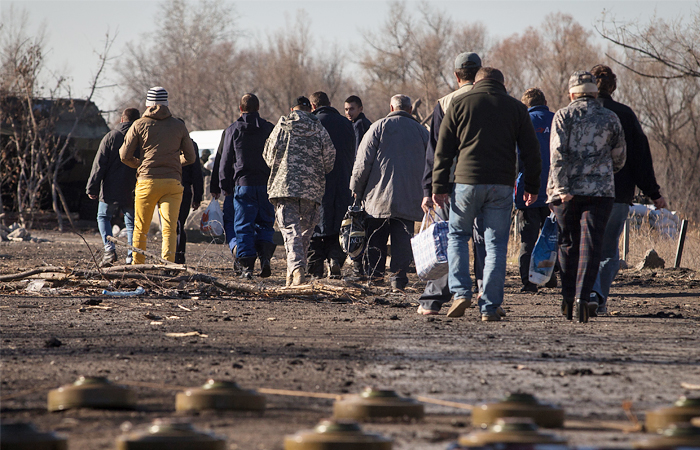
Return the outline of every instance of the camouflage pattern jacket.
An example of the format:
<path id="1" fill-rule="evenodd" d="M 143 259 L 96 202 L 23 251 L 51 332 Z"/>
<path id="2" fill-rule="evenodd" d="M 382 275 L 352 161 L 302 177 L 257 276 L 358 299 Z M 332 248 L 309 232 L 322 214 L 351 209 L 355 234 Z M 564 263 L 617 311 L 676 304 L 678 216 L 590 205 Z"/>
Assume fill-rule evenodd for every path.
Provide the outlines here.
<path id="1" fill-rule="evenodd" d="M 626 159 L 626 146 L 624 133 L 618 117 L 611 111 L 603 107 L 596 99 L 589 97 L 582 97 L 573 101 L 567 106 L 557 111 L 553 119 L 550 141 L 550 167 L 547 187 L 548 203 L 558 200 L 560 195 L 564 194 L 603 197 L 615 197 L 614 174 L 624 166 Z"/>
<path id="2" fill-rule="evenodd" d="M 333 169 L 335 161 L 336 151 L 332 143 L 330 136 L 317 117 L 310 113 L 294 109 L 289 115 L 280 118 L 266 142 L 263 156 L 271 171 L 267 188 L 269 198 L 304 198 L 320 204 L 325 191 L 325 175 Z"/>

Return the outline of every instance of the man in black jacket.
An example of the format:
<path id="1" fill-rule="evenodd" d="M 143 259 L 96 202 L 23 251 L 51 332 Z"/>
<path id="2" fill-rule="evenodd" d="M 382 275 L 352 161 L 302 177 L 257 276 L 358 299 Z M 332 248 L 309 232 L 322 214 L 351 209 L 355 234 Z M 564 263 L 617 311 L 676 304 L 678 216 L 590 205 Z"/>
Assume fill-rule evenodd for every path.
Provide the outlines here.
<path id="1" fill-rule="evenodd" d="M 234 226 L 237 243 L 237 258 L 244 278 L 252 279 L 256 258 L 260 260 L 261 269 L 259 276 L 268 278 L 271 274 L 270 260 L 276 247 L 273 241 L 275 215 L 273 206 L 268 199 L 267 187 L 270 171 L 263 157 L 265 142 L 275 126 L 259 116 L 259 98 L 250 92 L 242 96 L 239 106 L 241 116 L 226 129 L 224 133 L 219 172 L 219 181 L 222 193 L 227 197 L 233 196 Z"/>
<path id="2" fill-rule="evenodd" d="M 607 310 L 607 301 L 611 285 L 620 267 L 619 256 L 619 240 L 624 228 L 624 224 L 629 212 L 629 208 L 635 193 L 635 188 L 639 187 L 646 196 L 650 197 L 657 209 L 666 208 L 667 204 L 656 181 L 651 153 L 648 141 L 634 112 L 627 106 L 612 99 L 612 95 L 616 88 L 616 76 L 610 67 L 603 65 L 597 65 L 590 71 L 596 78 L 599 92 L 598 97 L 604 107 L 612 111 L 618 116 L 624 132 L 627 152 L 626 164 L 614 175 L 615 189 L 615 198 L 612 211 L 606 226 L 603 239 L 601 261 L 598 275 L 591 294 L 591 301 L 598 304 L 597 314 L 605 314 Z"/>
<path id="3" fill-rule="evenodd" d="M 329 99 L 326 93 L 320 91 L 313 93 L 310 97 L 313 113 L 320 121 L 330 136 L 336 151 L 335 163 L 332 171 L 326 175 L 325 190 L 320 210 L 320 220 L 311 239 L 308 255 L 309 273 L 312 277 L 321 278 L 324 272 L 324 263 L 328 262 L 328 277 L 333 278 L 341 278 L 341 272 L 346 256 L 339 242 L 340 227 L 345 213 L 352 202 L 351 192 L 349 188 L 351 174 L 355 158 L 356 146 L 356 135 L 351 122 L 332 107 Z"/>
<path id="4" fill-rule="evenodd" d="M 355 135 L 356 146 L 355 144 L 356 151 L 359 146 L 362 139 L 372 123 L 363 113 L 363 105 L 361 99 L 355 95 L 350 95 L 345 101 L 344 107 L 345 115 L 352 123 Z"/>
<path id="5" fill-rule="evenodd" d="M 86 193 L 92 200 L 99 198 L 97 220 L 104 247 L 104 254 L 100 265 L 104 268 L 115 263 L 117 259 L 115 244 L 106 239 L 112 236 L 111 218 L 121 209 L 123 211 L 129 246 L 132 244 L 134 221 L 134 189 L 136 182 L 136 169 L 132 169 L 121 162 L 119 155 L 119 150 L 123 143 L 126 133 L 134 121 L 140 118 L 139 109 L 129 108 L 124 110 L 120 118 L 120 123 L 118 127 L 107 134 L 102 140 L 92 166 L 92 170 L 86 188 Z M 132 253 L 129 249 L 126 263 L 131 265 Z"/>
<path id="6" fill-rule="evenodd" d="M 175 263 L 180 264 L 185 264 L 186 260 L 185 256 L 187 239 L 185 227 L 185 223 L 190 212 L 190 207 L 195 210 L 199 208 L 203 195 L 203 177 L 198 146 L 194 140 L 192 140 L 193 145 L 196 156 L 195 163 L 182 167 L 182 176 L 183 194 L 178 217 Z"/>
<path id="7" fill-rule="evenodd" d="M 471 305 L 472 283 L 469 271 L 469 244 L 475 217 L 483 213 L 486 253 L 483 277 L 483 292 L 478 301 L 483 321 L 498 321 L 502 319 L 497 310 L 503 300 L 508 239 L 517 161 L 516 144 L 520 149 L 520 156 L 525 168 L 525 198 L 527 206 L 537 199 L 540 181 L 541 161 L 538 141 L 526 107 L 506 92 L 503 74 L 497 69 L 483 66 L 476 75 L 474 89 L 453 100 L 446 112 L 440 128 L 433 172 L 433 201 L 442 207 L 449 201 L 450 207 L 448 250 L 450 291 L 454 294 L 452 310 L 454 316 L 458 316 Z M 450 182 L 450 173 L 456 157 L 454 188 Z"/>

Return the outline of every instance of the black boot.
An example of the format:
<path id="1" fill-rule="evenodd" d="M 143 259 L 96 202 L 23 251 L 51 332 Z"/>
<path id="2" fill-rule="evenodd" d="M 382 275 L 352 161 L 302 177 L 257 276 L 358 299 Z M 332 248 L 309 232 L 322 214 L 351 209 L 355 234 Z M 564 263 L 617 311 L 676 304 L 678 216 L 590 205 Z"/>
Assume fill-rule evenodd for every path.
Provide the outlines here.
<path id="1" fill-rule="evenodd" d="M 261 270 L 258 276 L 262 278 L 266 278 L 271 276 L 271 265 L 270 261 L 273 255 L 276 248 L 276 244 L 269 242 L 260 242 L 255 244 L 258 251 L 258 255 L 260 262 Z"/>
<path id="2" fill-rule="evenodd" d="M 238 258 L 238 262 L 241 268 L 241 278 L 252 279 L 255 265 L 256 257 L 247 257 L 243 258 Z"/>

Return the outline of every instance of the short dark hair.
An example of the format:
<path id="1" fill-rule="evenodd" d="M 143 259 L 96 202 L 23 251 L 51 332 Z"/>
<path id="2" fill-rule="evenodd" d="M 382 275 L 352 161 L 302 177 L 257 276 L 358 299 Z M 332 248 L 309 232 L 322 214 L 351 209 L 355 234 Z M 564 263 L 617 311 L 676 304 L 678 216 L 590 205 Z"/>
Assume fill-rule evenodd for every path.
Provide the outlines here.
<path id="1" fill-rule="evenodd" d="M 259 111 L 259 100 L 255 94 L 249 93 L 245 93 L 242 97 L 239 105 L 242 112 L 249 113 L 255 112 Z"/>
<path id="2" fill-rule="evenodd" d="M 481 67 L 466 67 L 459 69 L 455 70 L 455 73 L 461 81 L 465 81 L 474 82 L 476 75 Z"/>
<path id="3" fill-rule="evenodd" d="M 362 107 L 363 105 L 361 100 L 360 97 L 359 97 L 355 95 L 350 95 L 345 101 L 345 103 L 355 103 L 358 107 Z"/>
<path id="4" fill-rule="evenodd" d="M 591 74 L 595 77 L 599 92 L 610 95 L 616 90 L 616 76 L 610 67 L 605 65 L 595 65 L 591 70 Z"/>
<path id="5" fill-rule="evenodd" d="M 542 90 L 537 87 L 533 87 L 535 88 L 530 88 L 525 91 L 521 98 L 521 102 L 529 108 L 535 106 L 546 105 L 546 99 L 544 94 Z"/>
<path id="6" fill-rule="evenodd" d="M 504 77 L 503 73 L 498 69 L 491 67 L 481 67 L 478 71 L 475 77 L 475 81 L 480 81 L 485 79 L 494 80 L 499 82 L 505 85 Z"/>
<path id="7" fill-rule="evenodd" d="M 140 113 L 138 109 L 134 108 L 128 108 L 123 111 L 120 118 L 128 122 L 132 122 L 139 119 L 140 117 Z"/>
<path id="8" fill-rule="evenodd" d="M 318 91 L 311 94 L 310 99 L 311 103 L 312 103 L 319 107 L 327 106 L 331 106 L 330 100 L 328 96 L 325 92 L 319 91 Z"/>

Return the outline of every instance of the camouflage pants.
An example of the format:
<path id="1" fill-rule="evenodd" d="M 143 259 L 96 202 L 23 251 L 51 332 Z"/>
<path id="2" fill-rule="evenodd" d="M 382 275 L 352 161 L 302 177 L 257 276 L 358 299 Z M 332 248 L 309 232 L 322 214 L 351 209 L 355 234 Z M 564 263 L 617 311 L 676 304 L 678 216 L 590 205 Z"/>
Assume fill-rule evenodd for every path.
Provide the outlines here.
<path id="1" fill-rule="evenodd" d="M 307 254 L 312 234 L 320 218 L 319 211 L 319 204 L 310 200 L 298 198 L 276 198 L 270 200 L 275 208 L 275 216 L 277 224 L 283 237 L 287 258 L 287 276 L 291 275 L 294 269 L 301 268 L 305 271 L 307 266 Z"/>

